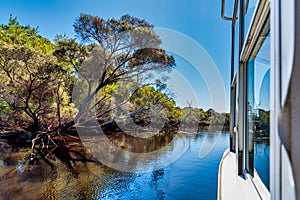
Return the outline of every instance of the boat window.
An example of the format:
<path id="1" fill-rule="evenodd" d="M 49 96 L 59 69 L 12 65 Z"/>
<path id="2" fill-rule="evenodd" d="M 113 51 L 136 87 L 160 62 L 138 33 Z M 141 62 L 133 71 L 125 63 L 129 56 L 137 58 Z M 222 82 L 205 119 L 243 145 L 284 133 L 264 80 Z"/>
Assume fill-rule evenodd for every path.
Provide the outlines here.
<path id="1" fill-rule="evenodd" d="M 269 157 L 270 145 L 269 141 L 270 131 L 269 133 L 270 117 L 270 33 L 267 33 L 259 38 L 254 52 L 247 64 L 247 130 L 248 156 L 247 169 L 255 169 L 266 187 L 269 188 Z"/>
<path id="2" fill-rule="evenodd" d="M 250 28 L 252 18 L 254 15 L 255 8 L 259 0 L 244 0 L 244 38 L 246 37 L 249 30 L 249 26 Z"/>
<path id="3" fill-rule="evenodd" d="M 234 73 L 235 75 L 239 66 L 239 56 L 240 58 L 239 51 L 239 21 L 237 17 L 235 21 L 234 32 L 234 48 L 233 46 L 234 50 Z M 238 10 L 236 16 L 239 16 L 239 12 Z"/>
<path id="4" fill-rule="evenodd" d="M 237 87 L 236 80 L 237 79 L 233 80 L 233 86 L 231 88 L 231 118 L 230 141 L 230 151 L 235 152 L 236 150 L 236 135 L 237 117 Z"/>

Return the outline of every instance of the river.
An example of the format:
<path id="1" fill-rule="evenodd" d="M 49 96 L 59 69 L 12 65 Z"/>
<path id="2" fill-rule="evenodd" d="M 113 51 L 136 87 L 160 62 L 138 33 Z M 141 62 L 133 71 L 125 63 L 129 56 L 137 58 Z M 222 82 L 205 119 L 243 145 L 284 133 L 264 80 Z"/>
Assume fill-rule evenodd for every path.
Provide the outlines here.
<path id="1" fill-rule="evenodd" d="M 118 172 L 107 174 L 105 179 L 108 180 L 102 188 L 106 188 L 97 192 L 96 199 L 148 199 L 201 199 L 217 199 L 218 166 L 224 152 L 228 148 L 229 142 L 229 132 L 219 132 L 207 134 L 207 132 L 201 132 L 199 133 L 189 133 L 188 136 L 189 147 L 181 157 L 166 167 L 147 173 L 122 173 Z M 173 143 L 177 142 L 175 137 Z"/>
<path id="2" fill-rule="evenodd" d="M 157 158 L 152 157 L 137 167 L 129 172 L 121 172 L 110 168 L 102 167 L 97 167 L 93 164 L 77 165 L 80 172 L 79 177 L 75 178 L 64 172 L 65 168 L 61 166 L 57 168 L 57 173 L 52 177 L 47 175 L 52 171 L 45 167 L 37 166 L 23 172 L 19 170 L 14 173 L 10 172 L 10 168 L 17 168 L 21 165 L 13 166 L 1 166 L 2 173 L 7 172 L 5 176 L 2 174 L 0 181 L 1 186 L 0 193 L 0 199 L 105 199 L 109 200 L 120 199 L 139 199 L 143 200 L 152 199 L 198 199 L 208 200 L 217 198 L 218 167 L 223 154 L 229 145 L 229 133 L 219 131 L 208 134 L 206 131 L 197 133 L 185 133 L 180 137 L 175 137 L 172 141 L 168 143 L 169 147 L 164 149 Z M 162 168 L 153 168 L 153 166 L 168 158 L 169 155 L 174 155 L 176 159 L 172 159 L 168 162 L 163 162 Z M 177 150 L 184 146 L 183 151 Z M 181 145 L 183 140 L 185 145 Z"/>
<path id="3" fill-rule="evenodd" d="M 108 147 L 98 142 L 96 143 L 102 153 L 100 159 L 105 155 L 110 159 L 105 160 L 99 160 L 104 162 L 111 159 L 114 162 L 108 163 L 109 167 L 100 164 L 86 163 L 76 163 L 73 168 L 80 173 L 77 177 L 72 176 L 66 166 L 56 161 L 57 167 L 54 173 L 48 165 L 41 163 L 31 166 L 27 166 L 21 163 L 28 150 L 24 149 L 17 151 L 12 151 L 9 147 L 7 150 L 0 152 L 0 199 L 82 199 L 126 200 L 131 199 L 138 199 L 142 200 L 155 199 L 186 199 L 209 200 L 217 198 L 218 171 L 219 164 L 223 154 L 229 145 L 229 132 L 223 131 L 216 131 L 208 133 L 204 131 L 199 133 L 193 132 L 186 132 L 167 139 L 154 140 L 145 144 L 152 147 L 147 149 L 139 142 L 134 142 L 130 140 L 118 144 L 126 147 L 141 153 L 131 154 L 126 151 L 122 153 L 112 153 L 110 154 L 102 151 Z M 255 166 L 265 184 L 269 187 L 269 175 L 268 171 L 269 167 L 269 142 L 256 141 L 255 146 Z"/>

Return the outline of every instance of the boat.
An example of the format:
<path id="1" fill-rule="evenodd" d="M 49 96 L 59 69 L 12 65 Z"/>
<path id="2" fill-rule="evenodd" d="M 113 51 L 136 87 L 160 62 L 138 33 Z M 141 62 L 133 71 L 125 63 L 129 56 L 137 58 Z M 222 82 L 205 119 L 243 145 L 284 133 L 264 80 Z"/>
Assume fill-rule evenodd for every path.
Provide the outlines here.
<path id="1" fill-rule="evenodd" d="M 234 0 L 231 5 L 226 1 L 222 0 L 221 17 L 230 23 L 232 32 L 231 39 L 231 62 L 230 113 L 231 117 L 230 132 L 230 146 L 224 153 L 219 165 L 218 184 L 218 200 L 237 199 L 270 199 L 275 200 L 284 199 L 291 200 L 300 199 L 300 77 L 300 0 Z M 232 16 L 224 15 L 230 13 L 227 9 L 232 7 Z"/>

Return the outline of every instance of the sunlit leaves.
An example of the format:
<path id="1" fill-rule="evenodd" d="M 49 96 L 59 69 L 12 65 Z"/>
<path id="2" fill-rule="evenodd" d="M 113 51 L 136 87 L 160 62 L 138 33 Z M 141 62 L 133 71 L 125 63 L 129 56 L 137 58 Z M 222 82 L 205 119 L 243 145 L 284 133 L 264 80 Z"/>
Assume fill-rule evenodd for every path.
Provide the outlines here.
<path id="1" fill-rule="evenodd" d="M 7 25 L 1 25 L 0 28 L 0 35 L 1 41 L 10 44 L 26 45 L 35 49 L 38 49 L 46 53 L 52 52 L 54 49 L 54 45 L 46 38 L 41 37 L 38 33 L 38 28 L 33 28 L 29 26 L 23 26 L 16 20 L 18 19 L 11 16 Z"/>
<path id="2" fill-rule="evenodd" d="M 57 123 L 57 99 L 59 99 L 62 112 L 70 113 L 71 106 L 69 106 L 70 101 L 69 90 L 72 84 L 71 68 L 61 59 L 53 55 L 56 46 L 47 39 L 42 37 L 37 33 L 37 29 L 20 25 L 16 18 L 11 17 L 8 24 L 0 26 L 1 31 L 0 44 L 0 77 L 1 101 L 5 102 L 11 109 L 11 115 L 21 118 L 25 123 L 34 123 L 37 125 L 41 123 L 48 125 Z"/>

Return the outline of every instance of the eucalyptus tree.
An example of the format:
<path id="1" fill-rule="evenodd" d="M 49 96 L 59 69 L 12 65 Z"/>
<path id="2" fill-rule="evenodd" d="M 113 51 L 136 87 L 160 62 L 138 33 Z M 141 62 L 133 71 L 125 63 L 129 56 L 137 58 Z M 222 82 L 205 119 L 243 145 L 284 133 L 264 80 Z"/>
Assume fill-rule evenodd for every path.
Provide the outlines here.
<path id="1" fill-rule="evenodd" d="M 67 65 L 62 65 L 53 53 L 56 47 L 52 42 L 38 34 L 38 30 L 29 26 L 24 26 L 20 25 L 16 18 L 10 17 L 8 24 L 0 26 L 0 97 L 2 105 L 6 106 L 7 115 L 16 123 L 19 123 L 21 127 L 30 129 L 34 135 L 41 130 L 49 129 L 56 126 L 61 120 L 60 113 L 63 112 L 64 116 L 71 116 L 74 109 L 69 105 L 70 101 L 68 94 L 67 88 L 63 86 L 59 86 L 61 82 L 64 82 L 70 74 L 71 70 Z M 58 97 L 61 101 L 57 102 Z M 62 110 L 56 110 L 61 107 Z"/>
<path id="2" fill-rule="evenodd" d="M 80 80 L 80 86 L 85 86 L 84 91 L 80 90 L 76 95 L 81 97 L 78 103 L 78 111 L 74 121 L 78 121 L 83 114 L 88 110 L 97 106 L 95 117 L 99 117 L 117 107 L 124 104 L 124 102 L 128 102 L 141 86 L 147 84 L 146 80 L 150 72 L 157 70 L 165 70 L 170 69 L 175 66 L 175 62 L 174 57 L 167 54 L 160 46 L 161 41 L 158 36 L 154 31 L 153 26 L 144 20 L 126 14 L 119 19 L 114 18 L 105 20 L 99 17 L 86 14 L 82 14 L 75 20 L 74 27 L 77 36 L 81 41 L 92 46 L 91 51 L 87 56 L 81 65 L 77 68 L 78 76 Z M 105 106 L 107 98 L 113 98 L 114 105 Z M 112 91 L 114 95 L 108 95 L 107 88 L 119 88 L 119 90 Z M 123 91 L 123 93 L 117 94 Z"/>
<path id="3" fill-rule="evenodd" d="M 65 140 L 54 142 L 54 137 L 69 133 L 65 131 L 88 116 L 98 120 L 102 119 L 110 112 L 126 102 L 130 102 L 143 85 L 149 84 L 146 80 L 151 72 L 158 70 L 168 70 L 175 66 L 175 59 L 160 48 L 161 42 L 152 25 L 145 21 L 126 14 L 119 19 L 114 18 L 105 20 L 99 17 L 86 14 L 82 14 L 75 20 L 74 29 L 80 43 L 75 39 L 60 35 L 55 38 L 54 43 L 38 34 L 37 28 L 20 25 L 16 18 L 11 17 L 8 24 L 0 26 L 0 105 L 16 123 L 21 121 L 23 126 L 32 133 L 33 138 L 32 143 L 31 160 L 36 159 L 37 152 L 45 161 L 47 156 L 53 149 L 46 149 L 51 145 L 58 149 L 65 149 Z M 91 108 L 96 109 L 95 113 L 89 114 Z M 73 89 L 76 95 L 71 96 Z M 169 104 L 173 106 L 174 102 Z"/>

